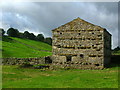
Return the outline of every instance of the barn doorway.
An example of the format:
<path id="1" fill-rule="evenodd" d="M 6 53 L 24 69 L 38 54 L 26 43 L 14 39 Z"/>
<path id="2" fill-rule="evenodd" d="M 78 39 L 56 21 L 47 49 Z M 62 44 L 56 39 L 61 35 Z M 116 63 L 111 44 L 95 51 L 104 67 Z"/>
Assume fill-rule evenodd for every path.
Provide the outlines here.
<path id="1" fill-rule="evenodd" d="M 50 57 L 48 56 L 46 56 L 45 59 L 45 64 L 49 64 L 53 62 L 52 61 Z"/>
<path id="2" fill-rule="evenodd" d="M 66 55 L 66 61 L 68 62 L 72 61 L 72 56 L 68 55 L 67 57 Z"/>

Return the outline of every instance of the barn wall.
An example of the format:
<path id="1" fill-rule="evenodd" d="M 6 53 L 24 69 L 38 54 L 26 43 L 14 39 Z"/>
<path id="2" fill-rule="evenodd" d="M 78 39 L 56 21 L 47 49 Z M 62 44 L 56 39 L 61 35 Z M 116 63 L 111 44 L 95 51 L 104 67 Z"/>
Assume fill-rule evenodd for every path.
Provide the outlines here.
<path id="1" fill-rule="evenodd" d="M 75 63 L 91 65 L 101 66 L 103 67 L 105 63 L 108 63 L 109 61 L 110 52 L 107 54 L 108 51 L 110 51 L 110 48 L 109 50 L 104 47 L 109 47 L 111 42 L 110 41 L 111 40 L 106 31 L 104 34 L 104 29 L 100 27 L 89 23 L 82 20 L 78 18 L 66 24 L 59 27 L 52 31 L 53 36 L 52 47 L 53 57 L 57 57 L 59 59 L 53 58 L 53 61 L 57 63 L 57 62 L 61 62 L 68 63 L 68 61 L 74 64 Z M 103 41 L 107 39 L 103 37 L 107 37 L 107 36 L 109 37 L 109 41 Z M 108 45 L 106 44 L 107 42 L 108 44 Z"/>
<path id="2" fill-rule="evenodd" d="M 111 33 L 110 35 L 108 31 L 104 30 L 104 64 L 105 66 L 109 64 L 111 60 Z"/>
<path id="3" fill-rule="evenodd" d="M 63 30 L 65 31 L 60 30 L 62 31 L 54 31 L 53 34 L 53 55 L 58 55 L 56 56 L 60 58 L 62 56 L 68 56 L 68 55 L 72 56 L 72 60 L 70 61 L 75 62 L 86 62 L 90 63 L 95 64 L 103 65 L 103 42 L 104 44 L 103 39 L 103 31 L 101 30 L 76 30 L 72 31 L 71 29 L 71 31 L 65 30 L 67 31 Z M 61 62 L 62 59 L 55 59 L 56 61 Z M 64 57 L 64 62 L 66 62 L 66 61 Z"/>

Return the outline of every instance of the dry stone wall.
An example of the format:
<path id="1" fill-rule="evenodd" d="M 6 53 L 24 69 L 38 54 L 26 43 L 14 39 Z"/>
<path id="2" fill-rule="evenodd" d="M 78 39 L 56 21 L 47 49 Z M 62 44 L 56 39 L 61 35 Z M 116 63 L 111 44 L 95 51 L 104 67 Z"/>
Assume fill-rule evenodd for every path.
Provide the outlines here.
<path id="1" fill-rule="evenodd" d="M 51 56 L 46 56 L 46 57 L 32 58 L 3 58 L 2 60 L 2 64 L 5 65 L 21 65 L 25 63 L 30 63 L 28 64 L 34 65 L 41 64 L 52 63 L 51 58 Z"/>
<path id="2" fill-rule="evenodd" d="M 85 63 L 82 64 L 78 63 L 77 63 L 68 62 L 63 64 L 61 63 L 55 63 L 51 64 L 50 68 L 57 69 L 104 69 L 104 67 L 100 66 L 93 65 L 89 65 Z"/>

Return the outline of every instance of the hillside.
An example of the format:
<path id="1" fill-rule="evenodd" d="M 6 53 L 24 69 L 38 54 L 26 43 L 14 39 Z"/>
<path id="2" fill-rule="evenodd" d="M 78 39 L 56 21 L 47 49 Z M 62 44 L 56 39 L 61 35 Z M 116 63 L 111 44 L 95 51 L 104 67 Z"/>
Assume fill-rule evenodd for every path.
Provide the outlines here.
<path id="1" fill-rule="evenodd" d="M 10 57 L 24 58 L 31 57 L 41 57 L 49 55 L 53 54 L 51 52 L 51 46 L 45 43 L 38 41 L 31 40 L 18 38 L 8 37 L 3 37 L 2 46 L 2 54 L 3 58 Z"/>

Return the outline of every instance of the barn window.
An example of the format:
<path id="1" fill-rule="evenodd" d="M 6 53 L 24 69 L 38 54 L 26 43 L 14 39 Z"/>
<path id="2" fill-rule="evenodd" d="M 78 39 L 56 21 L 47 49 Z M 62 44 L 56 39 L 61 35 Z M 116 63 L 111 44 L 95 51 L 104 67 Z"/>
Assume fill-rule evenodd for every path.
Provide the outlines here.
<path id="1" fill-rule="evenodd" d="M 56 47 L 61 48 L 61 46 L 59 45 L 55 45 Z"/>
<path id="2" fill-rule="evenodd" d="M 88 64 L 91 65 L 91 63 Z"/>
<path id="3" fill-rule="evenodd" d="M 98 47 L 93 47 L 93 49 L 96 49 Z"/>
<path id="4" fill-rule="evenodd" d="M 68 56 L 70 55 L 66 56 L 66 58 L 67 62 L 71 61 L 72 57 L 73 56 Z"/>
<path id="5" fill-rule="evenodd" d="M 90 38 L 87 39 L 90 40 Z"/>
<path id="6" fill-rule="evenodd" d="M 101 57 L 103 55 L 98 55 L 98 57 Z"/>
<path id="7" fill-rule="evenodd" d="M 52 61 L 50 57 L 45 57 L 45 63 L 47 64 L 52 63 Z"/>
<path id="8" fill-rule="evenodd" d="M 101 45 L 97 43 L 96 45 Z"/>
<path id="9" fill-rule="evenodd" d="M 82 54 L 79 55 L 81 56 L 79 57 L 84 58 L 84 55 Z"/>
<path id="10" fill-rule="evenodd" d="M 62 34 L 61 31 L 60 34 Z"/>
<path id="11" fill-rule="evenodd" d="M 99 66 L 99 64 L 95 64 L 95 66 Z"/>
<path id="12" fill-rule="evenodd" d="M 98 35 L 98 37 L 101 37 L 103 35 Z"/>
<path id="13" fill-rule="evenodd" d="M 96 55 L 89 55 L 89 57 L 96 57 Z"/>
<path id="14" fill-rule="evenodd" d="M 95 38 L 92 38 L 92 40 L 95 40 Z"/>
<path id="15" fill-rule="evenodd" d="M 62 62 L 59 63 L 62 64 Z"/>
<path id="16" fill-rule="evenodd" d="M 96 51 L 100 51 L 100 49 L 96 49 Z"/>

